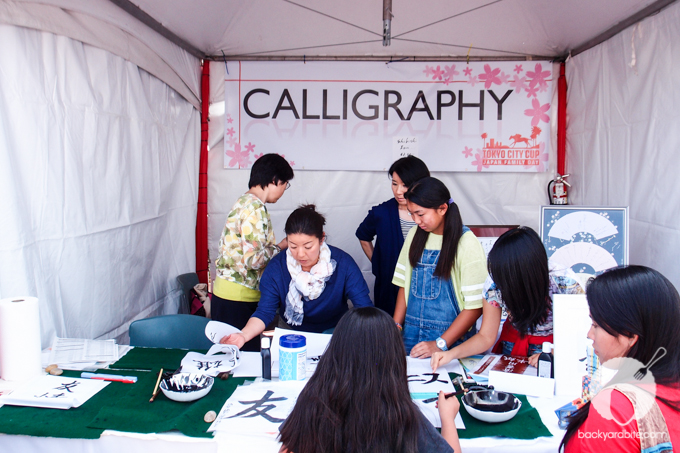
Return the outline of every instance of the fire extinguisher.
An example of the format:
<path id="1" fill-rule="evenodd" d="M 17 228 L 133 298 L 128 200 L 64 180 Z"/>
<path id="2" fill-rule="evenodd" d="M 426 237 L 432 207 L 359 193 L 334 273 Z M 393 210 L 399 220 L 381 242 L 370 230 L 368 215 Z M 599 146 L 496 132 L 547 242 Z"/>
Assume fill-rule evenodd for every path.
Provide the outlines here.
<path id="1" fill-rule="evenodd" d="M 568 205 L 567 187 L 572 187 L 565 179 L 570 174 L 562 175 L 557 174 L 555 179 L 550 181 L 548 185 L 548 194 L 551 205 Z M 552 184 L 552 190 L 550 189 Z"/>

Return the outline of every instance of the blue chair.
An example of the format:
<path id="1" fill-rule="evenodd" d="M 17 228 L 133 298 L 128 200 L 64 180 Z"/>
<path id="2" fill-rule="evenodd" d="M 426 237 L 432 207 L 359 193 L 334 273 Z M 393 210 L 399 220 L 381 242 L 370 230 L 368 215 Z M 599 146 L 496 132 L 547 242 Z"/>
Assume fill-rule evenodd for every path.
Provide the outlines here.
<path id="1" fill-rule="evenodd" d="M 213 344 L 205 334 L 205 328 L 210 319 L 198 316 L 181 314 L 152 317 L 138 320 L 131 323 L 129 330 L 130 346 L 165 348 L 208 350 Z"/>

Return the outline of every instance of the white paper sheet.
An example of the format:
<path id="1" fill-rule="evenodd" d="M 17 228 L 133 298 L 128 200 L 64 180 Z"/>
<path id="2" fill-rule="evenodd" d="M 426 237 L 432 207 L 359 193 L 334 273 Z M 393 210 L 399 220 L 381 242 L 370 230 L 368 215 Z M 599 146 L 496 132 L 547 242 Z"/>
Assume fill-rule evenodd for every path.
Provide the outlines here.
<path id="1" fill-rule="evenodd" d="M 207 431 L 212 432 L 221 432 L 239 434 L 253 434 L 271 437 L 277 437 L 279 427 L 293 409 L 298 396 L 304 387 L 307 381 L 260 381 L 247 386 L 239 386 L 225 403 L 216 419 Z"/>
<path id="2" fill-rule="evenodd" d="M 432 425 L 437 428 L 441 428 L 441 419 L 438 410 L 436 406 L 436 402 L 425 403 L 421 400 L 414 400 L 414 402 Z M 457 429 L 465 429 L 465 425 L 459 411 L 456 415 L 455 420 L 455 424 Z"/>
<path id="3" fill-rule="evenodd" d="M 262 362 L 260 353 L 256 352 L 249 352 L 241 352 L 241 360 L 239 366 L 233 370 L 233 377 L 262 377 Z"/>
<path id="4" fill-rule="evenodd" d="M 65 409 L 73 407 L 78 407 L 105 387 L 111 382 L 94 379 L 85 379 L 46 375 L 32 379 L 9 394 L 0 397 L 0 403 L 10 405 Z"/>
<path id="5" fill-rule="evenodd" d="M 182 372 L 199 373 L 209 375 L 213 377 L 220 373 L 230 371 L 235 368 L 240 364 L 240 352 L 236 346 L 216 344 L 205 355 L 195 352 L 188 352 L 182 360 L 181 365 Z M 221 351 L 225 354 L 216 354 Z"/>
<path id="6" fill-rule="evenodd" d="M 229 335 L 233 333 L 238 333 L 242 331 L 233 326 L 229 324 L 221 322 L 215 321 L 209 321 L 206 326 L 205 331 L 206 336 L 214 343 L 219 343 L 222 337 Z"/>
<path id="7" fill-rule="evenodd" d="M 556 386 L 555 391 L 557 395 L 569 395 L 574 397 L 581 396 L 582 378 L 586 373 L 585 361 L 579 360 L 586 357 L 586 350 L 591 341 L 587 339 L 587 334 L 591 324 L 586 295 L 553 295 L 553 304 L 554 352 L 555 357 L 554 361 Z"/>

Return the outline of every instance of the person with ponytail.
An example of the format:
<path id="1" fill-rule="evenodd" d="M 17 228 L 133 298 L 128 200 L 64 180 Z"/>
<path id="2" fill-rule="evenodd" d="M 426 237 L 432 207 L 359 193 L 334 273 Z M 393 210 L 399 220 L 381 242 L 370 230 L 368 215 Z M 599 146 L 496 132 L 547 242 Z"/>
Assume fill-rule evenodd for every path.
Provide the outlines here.
<path id="1" fill-rule="evenodd" d="M 321 357 L 316 370 L 298 397 L 295 406 L 280 428 L 281 452 L 300 453 L 442 453 L 461 452 L 454 419 L 459 409 L 458 398 L 445 398 L 444 392 L 439 393 L 438 408 L 442 425 L 441 436 L 412 400 L 408 385 L 406 356 L 399 332 L 390 316 L 375 307 L 353 308 L 339 321 L 327 349 Z"/>
<path id="2" fill-rule="evenodd" d="M 680 297 L 672 283 L 657 271 L 643 266 L 628 266 L 609 270 L 591 280 L 587 287 L 587 297 L 592 323 L 588 336 L 601 363 L 617 372 L 610 382 L 572 416 L 560 447 L 565 453 L 606 451 L 655 453 L 672 451 L 680 446 L 680 328 Z"/>
<path id="3" fill-rule="evenodd" d="M 476 333 L 474 326 L 482 311 L 482 289 L 487 276 L 485 255 L 481 245 L 472 232 L 463 225 L 459 210 L 445 185 L 436 178 L 426 177 L 413 184 L 406 193 L 407 206 L 417 226 L 410 230 L 401 251 L 392 281 L 399 289 L 393 318 L 398 327 L 403 329 L 403 339 L 406 350 L 412 357 L 427 358 L 437 351 L 443 351 Z"/>
<path id="4" fill-rule="evenodd" d="M 552 294 L 582 294 L 583 290 L 577 281 L 575 273 L 569 269 L 550 269 L 546 252 L 541 239 L 535 231 L 527 227 L 519 227 L 506 232 L 498 238 L 488 256 L 488 264 L 489 276 L 484 285 L 483 315 L 481 328 L 477 334 L 464 343 L 448 351 L 434 354 L 431 361 L 433 370 L 455 359 L 483 353 L 493 346 L 492 352 L 507 355 L 529 357 L 529 364 L 536 366 L 544 342 L 553 342 Z M 497 342 L 499 327 L 503 309 L 507 312 L 507 317 Z"/>
<path id="5" fill-rule="evenodd" d="M 240 349 L 245 343 L 254 339 L 274 320 L 278 309 L 280 314 L 279 327 L 302 331 L 320 333 L 333 329 L 348 308 L 347 300 L 351 300 L 354 307 L 372 306 L 367 285 L 359 268 L 351 256 L 342 250 L 327 244 L 324 229 L 325 219 L 312 204 L 300 206 L 292 212 L 284 225 L 288 247 L 285 253 L 278 254 L 270 262 L 264 272 L 260 284 L 261 296 L 257 308 L 241 332 L 222 337 L 221 343 L 237 345 Z"/>

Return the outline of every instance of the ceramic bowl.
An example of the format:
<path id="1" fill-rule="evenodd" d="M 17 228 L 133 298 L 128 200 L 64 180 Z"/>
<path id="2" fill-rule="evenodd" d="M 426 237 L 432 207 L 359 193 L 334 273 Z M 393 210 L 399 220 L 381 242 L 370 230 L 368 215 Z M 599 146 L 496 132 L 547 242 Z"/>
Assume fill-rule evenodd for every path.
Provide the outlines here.
<path id="1" fill-rule="evenodd" d="M 186 402 L 198 400 L 209 393 L 214 383 L 214 378 L 210 376 L 193 373 L 179 373 L 161 381 L 160 388 L 166 397 L 172 400 L 182 402 Z"/>
<path id="2" fill-rule="evenodd" d="M 491 390 L 468 392 L 461 400 L 465 408 L 470 415 L 476 419 L 490 423 L 498 423 L 510 420 L 515 416 L 521 407 L 521 401 L 513 395 L 509 393 Z"/>

